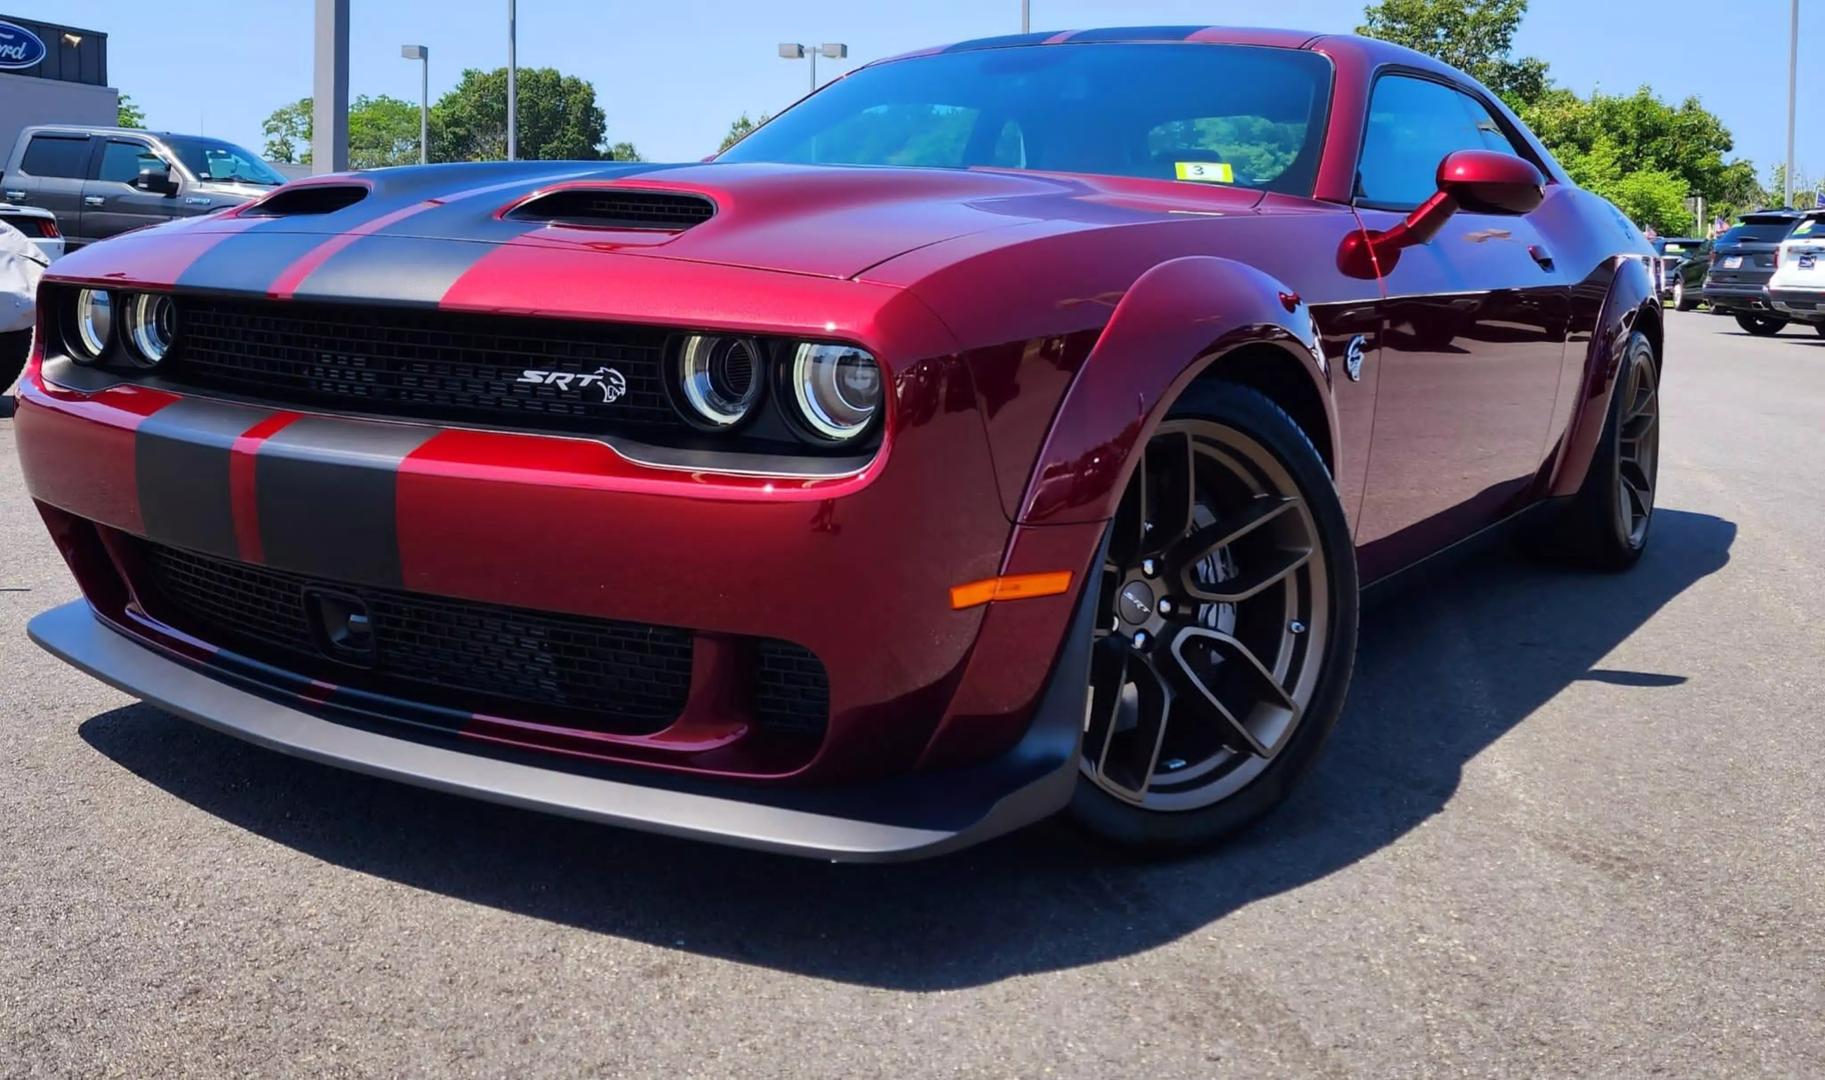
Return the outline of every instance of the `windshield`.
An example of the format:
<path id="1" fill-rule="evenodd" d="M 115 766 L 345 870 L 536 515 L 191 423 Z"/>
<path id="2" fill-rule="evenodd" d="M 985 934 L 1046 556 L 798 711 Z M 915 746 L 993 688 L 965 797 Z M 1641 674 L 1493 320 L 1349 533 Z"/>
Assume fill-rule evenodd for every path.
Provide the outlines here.
<path id="1" fill-rule="evenodd" d="M 1238 186 L 1309 195 L 1317 167 L 1330 79 L 1330 62 L 1318 54 L 1296 50 L 1217 45 L 1065 45 L 942 53 L 864 68 L 806 99 L 720 156 L 719 161 L 1036 170 L 1143 177 Z"/>
<path id="2" fill-rule="evenodd" d="M 172 137 L 164 140 L 186 168 L 200 181 L 237 182 L 268 186 L 284 184 L 284 178 L 253 153 L 237 145 L 219 140 L 190 137 Z"/>

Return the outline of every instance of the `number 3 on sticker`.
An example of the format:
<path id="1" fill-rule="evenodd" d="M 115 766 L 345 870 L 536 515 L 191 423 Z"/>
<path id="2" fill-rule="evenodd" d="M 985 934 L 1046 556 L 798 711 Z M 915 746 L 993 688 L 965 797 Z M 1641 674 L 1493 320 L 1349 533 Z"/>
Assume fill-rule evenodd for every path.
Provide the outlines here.
<path id="1" fill-rule="evenodd" d="M 1197 162 L 1177 162 L 1174 167 L 1177 180 L 1225 183 L 1234 183 L 1234 174 L 1232 166 L 1227 163 Z"/>

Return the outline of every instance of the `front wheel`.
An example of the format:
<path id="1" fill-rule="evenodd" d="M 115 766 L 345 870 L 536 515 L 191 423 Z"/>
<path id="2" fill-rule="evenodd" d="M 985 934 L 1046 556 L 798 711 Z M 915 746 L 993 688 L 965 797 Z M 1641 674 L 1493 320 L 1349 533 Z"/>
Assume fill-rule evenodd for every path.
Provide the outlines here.
<path id="1" fill-rule="evenodd" d="M 1755 336 L 1775 336 L 1787 325 L 1787 320 L 1776 317 L 1742 313 L 1735 316 L 1735 321 L 1746 332 Z"/>
<path id="2" fill-rule="evenodd" d="M 1305 432 L 1271 400 L 1249 387 L 1212 382 L 1191 387 L 1145 447 L 1110 529 L 1101 576 L 1079 779 L 1071 810 L 1075 820 L 1102 837 L 1136 848 L 1173 849 L 1207 844 L 1242 827 L 1276 806 L 1311 764 L 1341 711 L 1355 656 L 1359 596 L 1353 542 L 1330 475 Z"/>

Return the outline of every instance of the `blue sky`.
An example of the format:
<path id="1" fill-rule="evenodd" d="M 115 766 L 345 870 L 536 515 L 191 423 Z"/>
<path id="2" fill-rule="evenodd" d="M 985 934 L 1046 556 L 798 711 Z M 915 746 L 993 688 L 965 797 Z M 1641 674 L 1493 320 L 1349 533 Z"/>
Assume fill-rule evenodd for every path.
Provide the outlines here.
<path id="1" fill-rule="evenodd" d="M 846 42 L 854 63 L 927 45 L 1018 30 L 1019 0 L 526 0 L 519 0 L 519 61 L 524 66 L 549 66 L 590 79 L 608 116 L 610 141 L 631 140 L 652 160 L 691 160 L 713 150 L 735 115 L 779 110 L 805 91 L 809 74 L 804 61 L 788 62 L 775 56 L 781 40 Z M 1753 159 L 1763 174 L 1784 155 L 1787 3 L 1772 0 L 1719 4 L 1713 0 L 1534 0 L 1518 41 L 1519 50 L 1547 59 L 1557 80 L 1575 88 L 1626 91 L 1648 81 L 1666 98 L 1698 95 L 1737 135 L 1737 153 Z M 260 122 L 273 108 L 310 93 L 312 0 L 247 0 L 192 9 L 144 0 L 0 0 L 0 12 L 79 25 L 110 33 L 110 80 L 145 108 L 151 126 L 219 135 L 260 148 Z M 505 0 L 352 0 L 352 93 L 385 93 L 416 101 L 418 65 L 398 58 L 401 43 L 421 42 L 431 47 L 433 100 L 467 68 L 505 64 Z M 1035 29 L 1154 24 L 1268 24 L 1324 31 L 1349 31 L 1361 18 L 1362 0 L 1033 0 Z M 1812 106 L 1825 91 L 1825 65 L 1801 66 L 1797 155 L 1803 175 L 1825 171 L 1825 144 Z M 1825 5 L 1806 0 L 1815 24 L 1801 32 L 1825 35 Z M 820 61 L 820 78 L 849 64 Z"/>

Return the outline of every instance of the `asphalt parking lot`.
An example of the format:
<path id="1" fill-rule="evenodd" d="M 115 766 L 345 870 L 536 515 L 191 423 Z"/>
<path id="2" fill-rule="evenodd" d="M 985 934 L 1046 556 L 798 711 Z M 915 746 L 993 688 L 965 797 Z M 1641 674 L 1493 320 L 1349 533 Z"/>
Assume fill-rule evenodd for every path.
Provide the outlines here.
<path id="1" fill-rule="evenodd" d="M 946 860 L 885 869 L 827 866 L 629 834 L 445 797 L 279 757 L 157 713 L 57 664 L 25 640 L 27 617 L 76 594 L 22 491 L 7 402 L 0 416 L 0 1074 L 891 1076 L 1825 1076 L 1825 620 L 1825 339 L 1803 329 L 1753 340 L 1725 319 L 1672 313 L 1664 383 L 1662 492 L 1652 551 L 1631 575 L 1571 574 L 1497 551 L 1435 578 L 1367 614 L 1354 695 L 1327 757 L 1290 805 L 1235 844 L 1205 856 L 1145 865 L 1094 852 L 1055 824 Z"/>

